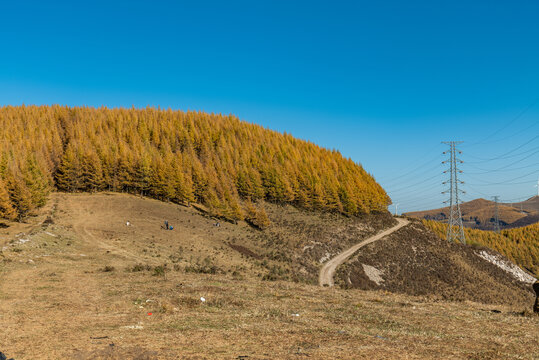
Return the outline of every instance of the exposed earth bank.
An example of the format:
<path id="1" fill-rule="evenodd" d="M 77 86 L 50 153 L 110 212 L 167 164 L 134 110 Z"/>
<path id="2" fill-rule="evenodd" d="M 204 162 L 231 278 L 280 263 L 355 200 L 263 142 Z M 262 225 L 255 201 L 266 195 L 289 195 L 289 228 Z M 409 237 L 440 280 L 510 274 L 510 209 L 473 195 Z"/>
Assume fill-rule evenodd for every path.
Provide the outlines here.
<path id="1" fill-rule="evenodd" d="M 503 259 L 503 256 L 490 249 L 466 246 L 442 240 L 417 220 L 413 220 L 411 224 L 374 243 L 365 246 L 337 270 L 335 283 L 347 288 L 357 288 L 367 290 L 386 290 L 391 292 L 456 301 L 468 300 L 485 303 L 498 304 L 509 304 L 526 308 L 533 302 L 534 296 L 530 284 L 519 281 L 509 273 L 479 256 L 482 250 Z"/>

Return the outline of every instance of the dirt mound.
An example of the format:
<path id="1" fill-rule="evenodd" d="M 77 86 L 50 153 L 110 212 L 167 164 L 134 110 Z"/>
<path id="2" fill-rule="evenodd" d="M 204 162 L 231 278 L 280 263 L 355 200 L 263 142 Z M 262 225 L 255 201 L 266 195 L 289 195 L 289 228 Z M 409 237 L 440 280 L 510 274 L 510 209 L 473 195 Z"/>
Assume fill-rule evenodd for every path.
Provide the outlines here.
<path id="1" fill-rule="evenodd" d="M 485 303 L 509 304 L 529 307 L 534 299 L 530 286 L 518 281 L 505 271 L 478 256 L 479 250 L 492 251 L 448 242 L 439 238 L 416 220 L 410 225 L 373 244 L 366 246 L 337 272 L 338 283 L 346 287 L 366 289 L 383 289 L 393 292 L 458 301 L 468 300 Z M 374 268 L 381 279 L 374 279 L 366 270 Z"/>

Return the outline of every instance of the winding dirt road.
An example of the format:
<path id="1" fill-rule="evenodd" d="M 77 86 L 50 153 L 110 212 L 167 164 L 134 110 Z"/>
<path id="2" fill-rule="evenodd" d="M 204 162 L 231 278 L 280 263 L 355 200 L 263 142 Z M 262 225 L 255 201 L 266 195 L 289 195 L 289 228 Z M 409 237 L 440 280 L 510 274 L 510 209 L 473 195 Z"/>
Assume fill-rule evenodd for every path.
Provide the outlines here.
<path id="1" fill-rule="evenodd" d="M 343 263 L 352 255 L 359 249 L 364 246 L 380 239 L 386 236 L 408 224 L 409 222 L 407 219 L 397 218 L 398 224 L 395 226 L 363 241 L 344 251 L 336 256 L 325 263 L 320 272 L 319 279 L 319 286 L 334 286 L 334 282 L 333 278 L 337 267 Z"/>

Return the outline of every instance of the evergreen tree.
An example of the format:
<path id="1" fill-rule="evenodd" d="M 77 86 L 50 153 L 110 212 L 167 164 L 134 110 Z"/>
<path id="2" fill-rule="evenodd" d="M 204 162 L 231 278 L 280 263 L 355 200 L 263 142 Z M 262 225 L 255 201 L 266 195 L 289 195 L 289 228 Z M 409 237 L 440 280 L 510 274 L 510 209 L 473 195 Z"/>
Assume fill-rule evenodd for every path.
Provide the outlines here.
<path id="1" fill-rule="evenodd" d="M 20 220 L 26 216 L 34 209 L 34 205 L 32 201 L 32 195 L 30 191 L 20 177 L 11 175 L 7 179 L 7 185 L 10 199 L 12 203 L 15 207 L 17 215 L 17 219 Z"/>
<path id="2" fill-rule="evenodd" d="M 10 199 L 8 190 L 4 182 L 0 178 L 0 219 L 4 219 L 13 220 L 18 216 L 12 204 Z"/>

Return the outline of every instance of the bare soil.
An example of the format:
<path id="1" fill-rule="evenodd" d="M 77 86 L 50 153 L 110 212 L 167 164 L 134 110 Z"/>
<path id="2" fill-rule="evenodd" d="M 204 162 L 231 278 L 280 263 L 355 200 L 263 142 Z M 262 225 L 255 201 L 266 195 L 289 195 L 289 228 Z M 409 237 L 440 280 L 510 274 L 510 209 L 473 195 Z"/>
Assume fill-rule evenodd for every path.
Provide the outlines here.
<path id="1" fill-rule="evenodd" d="M 410 221 L 400 218 L 398 219 L 398 224 L 391 228 L 385 230 L 358 243 L 327 261 L 320 271 L 319 280 L 319 286 L 334 286 L 334 275 L 337 267 L 344 263 L 345 261 L 357 251 L 368 244 L 372 243 L 381 239 L 402 227 L 407 225 Z"/>

